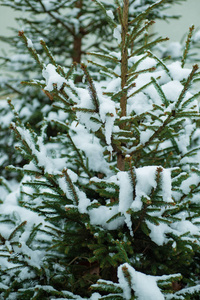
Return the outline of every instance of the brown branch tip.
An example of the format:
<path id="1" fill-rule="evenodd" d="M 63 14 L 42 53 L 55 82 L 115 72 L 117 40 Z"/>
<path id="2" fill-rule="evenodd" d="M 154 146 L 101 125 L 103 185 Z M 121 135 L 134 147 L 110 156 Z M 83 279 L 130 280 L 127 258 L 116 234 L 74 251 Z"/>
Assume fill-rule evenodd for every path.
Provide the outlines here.
<path id="1" fill-rule="evenodd" d="M 24 35 L 24 31 L 23 30 L 18 32 L 18 36 L 23 36 Z"/>

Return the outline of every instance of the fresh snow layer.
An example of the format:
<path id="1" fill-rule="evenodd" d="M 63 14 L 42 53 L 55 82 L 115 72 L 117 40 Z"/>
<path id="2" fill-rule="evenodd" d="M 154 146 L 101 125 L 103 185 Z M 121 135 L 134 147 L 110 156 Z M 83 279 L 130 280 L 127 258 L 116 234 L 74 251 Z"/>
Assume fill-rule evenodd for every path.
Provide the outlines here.
<path id="1" fill-rule="evenodd" d="M 157 281 L 158 279 L 154 276 L 147 275 L 143 273 L 137 271 L 132 267 L 129 264 L 125 263 L 118 268 L 118 277 L 120 286 L 123 290 L 123 295 L 124 299 L 129 300 L 131 299 L 131 290 L 133 290 L 138 300 L 164 300 L 164 297 L 161 292 L 158 286 L 157 285 Z M 123 269 L 125 269 L 130 275 L 131 282 L 131 286 L 128 284 L 127 279 L 124 274 Z"/>
<path id="2" fill-rule="evenodd" d="M 82 125 L 75 122 L 73 122 L 71 128 L 76 134 L 74 134 L 72 138 L 74 143 L 79 150 L 84 151 L 85 154 L 88 160 L 89 168 L 89 169 L 97 172 L 101 172 L 105 174 L 109 174 L 110 173 L 109 166 L 104 157 L 103 153 L 105 149 L 101 146 L 100 141 L 98 138 L 93 135 Z"/>
<path id="3" fill-rule="evenodd" d="M 89 213 L 91 224 L 101 226 L 108 230 L 115 230 L 126 224 L 130 231 L 130 234 L 133 235 L 131 216 L 130 211 L 136 212 L 142 209 L 143 205 L 142 197 L 144 197 L 150 201 L 151 201 L 150 195 L 152 190 L 157 188 L 156 175 L 158 171 L 158 166 L 147 166 L 141 168 L 135 169 L 136 178 L 135 193 L 135 199 L 133 196 L 133 182 L 131 182 L 131 178 L 129 172 L 121 171 L 115 175 L 107 178 L 107 182 L 113 183 L 119 186 L 119 203 L 112 206 L 111 207 L 108 199 L 109 205 L 100 205 L 99 207 L 90 209 L 87 212 L 87 208 L 91 203 L 84 193 L 80 198 L 80 203 L 77 207 L 81 213 Z M 145 222 L 150 230 L 150 237 L 156 244 L 161 245 L 167 242 L 166 233 L 173 232 L 179 235 L 178 227 L 174 229 L 167 224 L 163 223 L 156 225 L 148 221 Z M 172 197 L 171 176 L 171 170 L 167 169 L 161 168 L 160 175 L 161 196 L 166 205 L 173 203 Z M 152 217 L 162 217 L 163 210 L 161 209 L 151 213 Z M 101 182 L 101 178 L 93 177 L 90 182 Z"/>

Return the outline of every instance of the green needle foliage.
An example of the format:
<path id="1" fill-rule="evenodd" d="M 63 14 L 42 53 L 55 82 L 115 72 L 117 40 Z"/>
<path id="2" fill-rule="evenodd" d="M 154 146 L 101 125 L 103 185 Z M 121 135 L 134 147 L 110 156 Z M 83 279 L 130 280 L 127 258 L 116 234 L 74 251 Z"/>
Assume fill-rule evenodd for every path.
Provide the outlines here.
<path id="1" fill-rule="evenodd" d="M 1 0 L 0 4 L 11 8 L 23 15 L 16 19 L 18 23 L 17 28 L 12 28 L 12 35 L 8 37 L 4 36 L 0 36 L 1 41 L 9 45 L 10 49 L 9 54 L 1 53 L 0 59 L 2 74 L 0 81 L 0 95 L 6 98 L 11 94 L 14 99 L 16 109 L 24 123 L 29 123 L 39 132 L 43 116 L 51 120 L 50 111 L 51 99 L 47 93 L 45 98 L 44 93 L 39 89 L 33 88 L 33 86 L 21 85 L 20 82 L 28 81 L 34 78 L 41 79 L 41 66 L 37 58 L 38 54 L 44 63 L 51 61 L 52 64 L 63 65 L 68 68 L 72 62 L 80 63 L 86 60 L 86 52 L 93 50 L 99 50 L 108 45 L 111 49 L 115 49 L 116 43 L 109 25 L 115 24 L 114 20 L 117 16 L 118 1 L 104 1 L 100 5 L 98 1 L 86 0 L 55 1 L 35 0 L 16 1 L 14 0 Z M 0 123 L 1 132 L 0 135 L 1 173 L 8 178 L 15 176 L 5 171 L 5 166 L 11 164 L 22 166 L 25 162 L 23 158 L 15 153 L 12 146 L 16 142 L 9 129 L 9 125 L 12 120 L 12 115 L 8 106 L 5 100 L 0 102 L 0 110 L 2 117 Z M 164 0 L 153 10 L 151 10 L 144 16 L 150 20 L 155 19 L 162 19 L 166 20 L 176 16 L 170 15 L 164 11 L 175 1 L 168 0 Z M 144 18 L 143 13 L 147 6 L 154 4 L 154 0 L 136 1 L 135 0 L 130 2 L 130 17 L 135 17 L 141 15 L 140 19 Z M 18 31 L 25 30 L 28 40 L 18 40 Z M 80 82 L 82 77 L 79 67 L 75 74 L 76 82 Z M 94 64 L 92 68 L 95 76 L 99 76 L 98 69 L 96 69 Z M 49 126 L 49 131 L 53 132 L 57 135 L 57 128 Z M 53 49 L 54 55 L 56 59 L 52 61 L 51 49 Z M 33 42 L 36 52 L 31 51 Z M 181 3 L 185 0 L 176 0 L 175 3 Z M 114 15 L 110 16 L 111 11 Z"/>
<path id="2" fill-rule="evenodd" d="M 199 278 L 200 260 L 200 226 L 199 194 L 200 190 L 200 170 L 199 159 L 200 155 L 198 122 L 200 117 L 197 98 L 200 92 L 193 93 L 193 83 L 199 76 L 197 64 L 190 69 L 184 67 L 187 55 L 184 50 L 182 60 L 167 64 L 153 53 L 153 47 L 166 40 L 162 38 L 150 39 L 145 32 L 152 22 L 145 19 L 149 16 L 154 16 L 161 5 L 170 1 L 152 1 L 151 5 L 141 5 L 142 11 L 137 11 L 137 15 L 132 15 L 132 5 L 138 1 L 115 1 L 115 5 L 108 9 L 102 1 L 94 0 L 94 6 L 104 15 L 116 45 L 115 49 L 108 44 L 104 50 L 90 51 L 90 62 L 68 66 L 57 62 L 57 52 L 54 57 L 44 42 L 42 55 L 23 31 L 19 31 L 19 38 L 27 48 L 41 72 L 41 77 L 22 83 L 29 88 L 41 89 L 52 103 L 49 107 L 49 117 L 44 117 L 39 131 L 29 124 L 25 124 L 13 104 L 9 102 L 16 120 L 10 124 L 18 142 L 16 149 L 27 163 L 22 166 L 9 165 L 8 169 L 13 172 L 19 172 L 24 176 L 17 188 L 2 178 L 1 182 L 5 196 L 1 199 L 0 228 L 0 288 L 3 299 L 72 299 L 83 300 L 123 299 L 130 300 L 197 299 L 200 292 Z M 77 80 L 77 70 L 81 76 L 81 81 Z M 49 130 L 49 122 L 56 132 Z M 35 9 L 40 4 L 35 2 Z"/>

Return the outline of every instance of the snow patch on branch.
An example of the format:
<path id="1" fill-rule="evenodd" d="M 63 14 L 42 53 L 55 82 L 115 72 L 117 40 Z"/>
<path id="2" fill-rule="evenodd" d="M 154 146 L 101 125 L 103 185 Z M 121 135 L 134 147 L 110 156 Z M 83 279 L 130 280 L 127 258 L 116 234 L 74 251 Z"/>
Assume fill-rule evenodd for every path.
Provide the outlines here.
<path id="1" fill-rule="evenodd" d="M 153 187 L 155 189 L 157 185 L 156 180 L 156 174 L 157 166 L 147 166 L 145 167 L 139 168 L 135 170 L 136 174 L 136 188 L 135 186 L 136 197 L 131 206 L 131 208 L 133 211 L 137 211 L 141 210 L 143 204 L 142 199 L 143 196 L 149 199 L 150 201 L 149 195 Z"/>
<path id="2" fill-rule="evenodd" d="M 118 181 L 119 179 L 119 185 L 120 189 L 119 194 L 119 204 L 118 211 L 122 213 L 125 217 L 125 221 L 130 231 L 131 235 L 133 235 L 132 226 L 131 217 L 130 213 L 127 213 L 127 212 L 131 206 L 131 205 L 133 201 L 133 182 L 132 184 L 128 173 L 126 172 L 119 172 L 117 175 Z"/>
<path id="3" fill-rule="evenodd" d="M 121 25 L 117 25 L 119 26 L 115 27 L 114 32 L 113 30 L 113 35 L 115 39 L 117 39 L 119 45 L 121 42 Z"/>
<path id="4" fill-rule="evenodd" d="M 49 91 L 50 92 L 54 89 L 54 85 L 57 85 L 57 89 L 60 89 L 62 86 L 66 81 L 66 79 L 62 77 L 62 76 L 57 73 L 56 68 L 54 65 L 50 64 L 48 64 L 44 70 L 43 68 L 42 74 L 46 81 L 46 85 L 45 90 Z"/>
<path id="5" fill-rule="evenodd" d="M 133 290 L 138 300 L 164 300 L 164 297 L 157 284 L 159 277 L 148 275 L 145 274 L 137 271 L 127 263 L 126 263 L 118 267 L 118 277 L 120 286 L 123 290 L 123 295 L 124 299 L 128 300 L 131 299 L 131 290 Z M 129 284 L 127 278 L 125 275 L 124 271 L 128 272 L 129 276 L 130 283 Z"/>

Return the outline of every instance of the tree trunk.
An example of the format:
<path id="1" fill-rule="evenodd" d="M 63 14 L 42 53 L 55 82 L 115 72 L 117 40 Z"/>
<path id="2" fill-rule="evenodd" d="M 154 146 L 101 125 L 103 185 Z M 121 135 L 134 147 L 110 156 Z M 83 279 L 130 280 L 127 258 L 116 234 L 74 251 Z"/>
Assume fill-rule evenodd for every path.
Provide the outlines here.
<path id="1" fill-rule="evenodd" d="M 129 2 L 129 0 L 124 0 L 123 13 L 121 24 L 122 27 L 121 38 L 121 87 L 122 91 L 126 85 L 127 81 L 128 67 L 128 47 L 127 43 L 128 23 Z M 127 92 L 123 93 L 120 100 L 121 116 L 122 117 L 126 116 L 127 96 Z M 124 156 L 120 151 L 117 156 L 117 166 L 119 170 L 124 171 L 125 164 L 124 161 L 125 157 Z M 124 124 L 119 127 L 122 129 L 124 129 L 125 124 L 123 123 Z"/>

